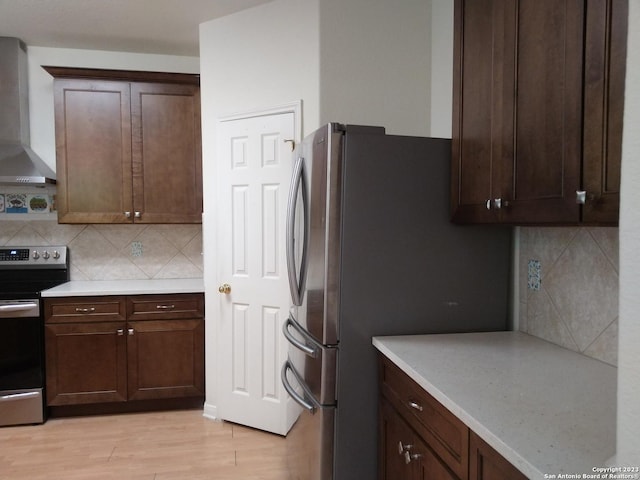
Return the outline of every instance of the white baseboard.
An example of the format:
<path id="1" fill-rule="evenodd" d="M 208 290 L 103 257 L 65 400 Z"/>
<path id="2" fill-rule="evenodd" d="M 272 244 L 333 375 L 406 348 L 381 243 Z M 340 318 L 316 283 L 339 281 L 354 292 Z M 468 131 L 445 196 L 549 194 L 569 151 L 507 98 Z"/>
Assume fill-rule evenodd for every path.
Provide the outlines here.
<path id="1" fill-rule="evenodd" d="M 217 407 L 214 405 L 207 403 L 204 404 L 203 415 L 204 417 L 213 420 L 221 420 L 218 418 L 217 411 Z"/>

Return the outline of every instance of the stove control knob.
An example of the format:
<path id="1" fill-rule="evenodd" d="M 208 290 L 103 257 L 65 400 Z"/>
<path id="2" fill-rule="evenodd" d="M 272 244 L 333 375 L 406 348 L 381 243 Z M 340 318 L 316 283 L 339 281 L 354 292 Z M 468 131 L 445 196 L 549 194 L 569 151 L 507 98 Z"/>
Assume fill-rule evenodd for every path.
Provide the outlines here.
<path id="1" fill-rule="evenodd" d="M 60 258 L 60 253 L 56 250 L 54 250 L 53 253 L 53 258 L 57 260 L 58 259 Z"/>
<path id="2" fill-rule="evenodd" d="M 36 251 L 34 251 L 32 256 L 34 260 L 36 260 L 40 258 L 40 256 L 38 252 Z"/>
<path id="3" fill-rule="evenodd" d="M 51 257 L 50 256 L 49 252 L 45 250 L 42 255 L 42 257 L 46 260 L 47 260 Z"/>

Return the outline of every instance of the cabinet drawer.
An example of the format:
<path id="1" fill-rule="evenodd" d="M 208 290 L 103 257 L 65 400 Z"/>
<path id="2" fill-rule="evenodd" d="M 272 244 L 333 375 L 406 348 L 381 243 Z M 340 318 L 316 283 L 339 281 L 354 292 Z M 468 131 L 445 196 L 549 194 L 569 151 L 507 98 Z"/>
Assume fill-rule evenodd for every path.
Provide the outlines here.
<path id="1" fill-rule="evenodd" d="M 103 296 L 99 297 L 67 297 L 60 299 L 45 299 L 45 323 L 51 323 L 101 322 L 108 321 L 124 321 L 126 317 L 125 298 L 120 296 Z"/>
<path id="2" fill-rule="evenodd" d="M 194 319 L 199 319 L 204 318 L 204 298 L 203 294 L 180 294 L 176 295 L 149 295 L 131 296 L 127 297 L 127 316 L 128 320 L 150 320 L 181 319 L 185 318 Z"/>
<path id="3" fill-rule="evenodd" d="M 380 383 L 383 394 L 397 410 L 427 442 L 430 446 L 458 477 L 464 479 L 468 478 L 469 442 L 469 431 L 468 427 L 384 356 L 380 356 Z"/>

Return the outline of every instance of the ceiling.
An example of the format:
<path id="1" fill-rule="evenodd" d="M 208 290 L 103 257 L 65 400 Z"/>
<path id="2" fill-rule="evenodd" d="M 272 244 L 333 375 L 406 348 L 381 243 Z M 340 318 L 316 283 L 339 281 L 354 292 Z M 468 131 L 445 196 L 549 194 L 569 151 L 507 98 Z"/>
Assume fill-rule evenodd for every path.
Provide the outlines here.
<path id="1" fill-rule="evenodd" d="M 17 37 L 32 46 L 87 49 L 189 56 L 199 56 L 199 24 L 217 18 L 264 3 L 271 0 L 0 0 L 0 36 Z"/>

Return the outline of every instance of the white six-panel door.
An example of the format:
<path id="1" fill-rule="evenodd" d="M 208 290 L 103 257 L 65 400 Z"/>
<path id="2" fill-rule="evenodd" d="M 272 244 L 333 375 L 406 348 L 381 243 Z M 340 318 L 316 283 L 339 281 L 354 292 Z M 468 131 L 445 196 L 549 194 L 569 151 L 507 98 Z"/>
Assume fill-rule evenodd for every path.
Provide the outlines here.
<path id="1" fill-rule="evenodd" d="M 292 165 L 292 151 L 290 139 L 294 139 L 295 121 L 293 112 L 289 112 L 219 122 L 217 171 L 218 177 L 218 278 L 221 287 L 220 298 L 218 362 L 219 367 L 218 416 L 222 419 L 279 434 L 286 434 L 293 423 L 297 413 L 280 382 L 280 369 L 287 355 L 287 345 L 280 330 L 287 317 L 290 303 L 285 254 L 285 219 L 287 198 Z"/>

